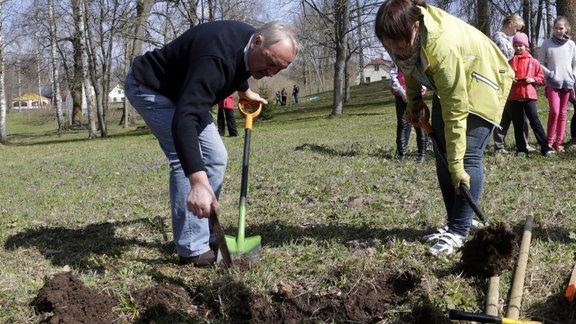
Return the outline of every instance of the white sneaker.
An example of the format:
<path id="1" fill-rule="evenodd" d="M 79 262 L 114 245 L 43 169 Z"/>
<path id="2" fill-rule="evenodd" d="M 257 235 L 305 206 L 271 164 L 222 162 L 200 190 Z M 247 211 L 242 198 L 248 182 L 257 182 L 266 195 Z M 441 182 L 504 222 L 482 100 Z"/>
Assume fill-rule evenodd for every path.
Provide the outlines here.
<path id="1" fill-rule="evenodd" d="M 476 220 L 477 219 L 473 219 L 471 225 L 470 229 L 473 230 L 480 229 L 486 226 L 486 225 L 481 222 Z"/>
<path id="2" fill-rule="evenodd" d="M 436 231 L 430 234 L 423 236 L 423 240 L 426 242 L 435 242 L 439 240 L 442 235 L 448 231 L 448 226 L 447 224 L 437 229 L 436 230 Z"/>
<path id="3" fill-rule="evenodd" d="M 529 152 L 534 152 L 537 150 L 529 145 L 526 145 L 526 150 Z"/>
<path id="4" fill-rule="evenodd" d="M 445 232 L 440 238 L 433 246 L 428 249 L 428 254 L 435 256 L 442 254 L 446 255 L 450 255 L 461 247 L 465 241 L 465 237 L 451 232 Z"/>

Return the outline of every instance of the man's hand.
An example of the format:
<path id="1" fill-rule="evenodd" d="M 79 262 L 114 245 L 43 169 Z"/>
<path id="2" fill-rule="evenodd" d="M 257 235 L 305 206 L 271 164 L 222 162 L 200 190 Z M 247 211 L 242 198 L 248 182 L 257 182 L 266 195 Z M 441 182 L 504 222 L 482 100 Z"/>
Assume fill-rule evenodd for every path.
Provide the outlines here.
<path id="1" fill-rule="evenodd" d="M 453 174 L 451 175 L 452 181 L 452 183 L 455 189 L 456 193 L 460 195 L 460 184 L 463 184 L 466 188 L 470 189 L 470 177 L 467 173 L 467 172 L 463 170 L 457 174 Z"/>
<path id="2" fill-rule="evenodd" d="M 189 180 L 191 184 L 191 189 L 187 199 L 187 206 L 189 211 L 199 218 L 209 217 L 212 210 L 214 210 L 218 215 L 220 212 L 220 205 L 208 181 L 206 172 L 202 171 L 198 171 L 189 176 Z"/>
<path id="3" fill-rule="evenodd" d="M 244 92 L 238 91 L 238 96 L 239 94 L 240 99 L 244 99 L 249 101 L 253 101 L 260 102 L 263 104 L 267 104 L 268 102 L 257 93 L 254 92 L 250 89 L 249 89 Z"/>

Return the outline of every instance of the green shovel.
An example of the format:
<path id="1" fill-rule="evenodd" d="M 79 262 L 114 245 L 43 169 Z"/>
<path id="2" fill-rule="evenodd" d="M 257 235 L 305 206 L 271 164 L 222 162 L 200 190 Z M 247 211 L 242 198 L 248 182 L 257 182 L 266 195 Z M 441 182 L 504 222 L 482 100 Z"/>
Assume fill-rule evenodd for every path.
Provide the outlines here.
<path id="1" fill-rule="evenodd" d="M 246 259 L 251 262 L 255 262 L 259 260 L 261 247 L 261 237 L 257 236 L 245 237 L 246 207 L 246 201 L 248 185 L 249 156 L 250 152 L 250 145 L 251 131 L 253 122 L 253 118 L 257 117 L 261 113 L 262 104 L 258 102 L 252 102 L 244 100 L 240 100 L 238 104 L 239 111 L 245 119 L 245 132 L 242 171 L 240 199 L 239 206 L 238 228 L 237 237 L 226 235 L 226 242 L 233 259 Z M 251 113 L 247 112 L 248 109 L 253 110 Z"/>

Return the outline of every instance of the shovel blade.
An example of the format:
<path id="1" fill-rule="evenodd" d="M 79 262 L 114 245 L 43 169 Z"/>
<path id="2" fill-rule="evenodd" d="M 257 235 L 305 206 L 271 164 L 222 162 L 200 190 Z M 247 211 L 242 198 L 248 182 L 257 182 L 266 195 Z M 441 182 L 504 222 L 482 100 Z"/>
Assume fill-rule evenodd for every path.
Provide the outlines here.
<path id="1" fill-rule="evenodd" d="M 255 262 L 259 261 L 260 257 L 261 245 L 261 236 L 257 236 L 245 237 L 242 239 L 238 239 L 235 237 L 226 235 L 226 242 L 233 260 L 246 259 L 251 262 Z"/>

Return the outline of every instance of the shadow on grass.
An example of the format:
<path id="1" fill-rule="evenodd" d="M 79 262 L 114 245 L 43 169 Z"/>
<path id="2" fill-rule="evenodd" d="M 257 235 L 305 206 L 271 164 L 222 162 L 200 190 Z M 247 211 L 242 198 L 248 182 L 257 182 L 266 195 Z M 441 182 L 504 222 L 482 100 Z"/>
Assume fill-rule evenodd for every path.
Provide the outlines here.
<path id="1" fill-rule="evenodd" d="M 526 316 L 535 321 L 540 321 L 546 324 L 565 324 L 576 323 L 576 308 L 574 303 L 569 303 L 563 296 L 564 292 L 552 295 L 548 299 L 541 303 L 531 305 L 530 309 L 526 311 Z"/>
<path id="2" fill-rule="evenodd" d="M 67 135 L 74 133 L 80 133 L 77 131 L 68 131 L 62 134 L 58 134 L 56 130 L 42 133 L 23 133 L 10 135 L 8 141 L 8 146 L 31 146 L 46 145 L 93 141 L 95 139 L 88 139 L 88 132 L 84 138 L 69 138 Z M 106 139 L 120 138 L 145 135 L 151 133 L 148 128 L 141 126 L 135 129 L 115 134 L 110 134 L 106 137 L 97 137 L 96 140 L 101 139 L 101 140 Z M 55 137 L 59 138 L 54 139 Z M 42 139 L 46 138 L 46 140 Z"/>
<path id="3" fill-rule="evenodd" d="M 21 248 L 32 248 L 37 250 L 41 253 L 56 266 L 76 265 L 93 268 L 94 264 L 91 264 L 91 259 L 100 256 L 117 257 L 125 250 L 133 246 L 138 246 L 155 249 L 167 252 L 171 249 L 171 243 L 152 243 L 136 239 L 127 239 L 116 236 L 115 231 L 121 227 L 140 223 L 152 227 L 158 227 L 154 220 L 144 218 L 123 222 L 92 224 L 86 226 L 75 228 L 56 227 L 50 228 L 29 229 L 11 236 L 5 241 L 4 248 L 9 251 Z M 105 269 L 95 269 L 99 271 Z"/>
<path id="4" fill-rule="evenodd" d="M 322 145 L 306 143 L 296 147 L 294 150 L 297 151 L 304 151 L 309 150 L 317 153 L 324 154 L 329 156 L 344 157 L 352 157 L 360 155 L 365 154 L 366 148 L 361 145 L 356 146 L 353 144 L 345 145 L 347 146 L 342 145 L 343 149 L 335 147 L 331 147 L 326 145 Z M 392 160 L 396 158 L 396 153 L 394 148 L 379 148 L 375 150 L 368 152 L 368 156 L 386 160 Z M 427 154 L 428 159 L 432 158 L 432 154 Z M 417 155 L 412 153 L 412 152 L 408 154 L 415 156 Z"/>
<path id="5" fill-rule="evenodd" d="M 277 222 L 272 222 L 267 224 L 252 226 L 248 229 L 251 234 L 247 234 L 247 236 L 258 235 L 262 236 L 262 244 L 270 246 L 281 246 L 287 243 L 309 239 L 319 243 L 323 241 L 330 241 L 342 244 L 351 242 L 360 243 L 365 243 L 366 246 L 371 246 L 376 244 L 375 240 L 388 241 L 392 239 L 402 239 L 408 241 L 417 241 L 424 235 L 429 233 L 433 229 L 429 228 L 418 229 L 414 228 L 398 228 L 384 229 L 372 227 L 368 225 L 357 226 L 346 224 L 341 224 L 321 223 L 300 225 L 284 224 Z M 236 229 L 228 229 L 228 231 L 236 231 Z"/>
<path id="6" fill-rule="evenodd" d="M 304 144 L 295 148 L 295 151 L 303 151 L 308 150 L 332 156 L 348 157 L 355 156 L 359 154 L 357 149 L 353 148 L 346 150 L 340 150 L 329 147 L 325 145 L 309 144 Z"/>

